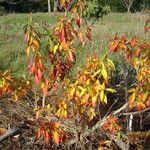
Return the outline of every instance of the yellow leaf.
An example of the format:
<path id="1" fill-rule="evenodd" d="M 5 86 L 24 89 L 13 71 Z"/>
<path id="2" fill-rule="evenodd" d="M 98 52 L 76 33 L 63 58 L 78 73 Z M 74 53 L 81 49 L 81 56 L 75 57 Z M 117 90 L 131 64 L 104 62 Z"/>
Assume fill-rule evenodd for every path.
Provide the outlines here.
<path id="1" fill-rule="evenodd" d="M 115 66 L 113 62 L 109 59 L 107 59 L 108 66 L 113 69 L 115 69 Z"/>
<path id="2" fill-rule="evenodd" d="M 27 57 L 29 57 L 30 53 L 30 46 L 26 49 Z"/>
<path id="3" fill-rule="evenodd" d="M 95 107 L 97 102 L 97 96 L 93 96 L 92 99 L 92 106 Z"/>
<path id="4" fill-rule="evenodd" d="M 104 91 L 102 91 L 101 90 L 100 95 L 101 102 L 103 102 L 104 96 Z"/>
<path id="5" fill-rule="evenodd" d="M 149 93 L 150 92 L 146 91 L 143 96 L 143 102 L 145 102 L 147 100 Z"/>
<path id="6" fill-rule="evenodd" d="M 72 99 L 75 93 L 75 87 L 74 87 L 70 90 L 70 95 Z"/>
<path id="7" fill-rule="evenodd" d="M 130 102 L 134 102 L 135 100 L 135 95 L 136 97 L 135 91 L 129 98 Z"/>
<path id="8" fill-rule="evenodd" d="M 104 81 L 101 85 L 100 83 L 100 88 L 101 90 L 105 90 L 105 84 Z"/>
<path id="9" fill-rule="evenodd" d="M 101 72 L 104 79 L 107 80 L 107 72 L 104 64 L 102 62 L 102 68 Z"/>
<path id="10" fill-rule="evenodd" d="M 66 118 L 68 114 L 66 110 L 63 110 L 62 113 L 62 117 Z"/>
<path id="11" fill-rule="evenodd" d="M 100 73 L 100 69 L 94 73 L 92 77 L 94 78 L 96 76 Z"/>
<path id="12" fill-rule="evenodd" d="M 33 41 L 33 38 L 31 36 L 29 39 L 28 45 L 31 46 Z"/>
<path id="13" fill-rule="evenodd" d="M 80 97 L 83 96 L 86 91 L 87 90 L 80 86 L 77 87 L 82 91 L 80 93 Z"/>
<path id="14" fill-rule="evenodd" d="M 107 103 L 107 97 L 108 96 L 104 95 L 104 100 L 103 100 L 106 105 Z"/>
<path id="15" fill-rule="evenodd" d="M 132 93 L 136 91 L 136 89 L 134 88 L 132 88 L 128 90 L 128 93 Z"/>
<path id="16" fill-rule="evenodd" d="M 53 49 L 53 53 L 55 54 L 59 46 L 60 45 L 55 45 Z"/>
<path id="17" fill-rule="evenodd" d="M 36 119 L 38 119 L 40 117 L 41 113 L 41 111 L 39 110 L 37 111 L 36 111 L 35 115 L 36 113 Z"/>
<path id="18" fill-rule="evenodd" d="M 96 116 L 95 111 L 95 109 L 91 108 L 89 110 L 89 119 L 91 120 Z"/>

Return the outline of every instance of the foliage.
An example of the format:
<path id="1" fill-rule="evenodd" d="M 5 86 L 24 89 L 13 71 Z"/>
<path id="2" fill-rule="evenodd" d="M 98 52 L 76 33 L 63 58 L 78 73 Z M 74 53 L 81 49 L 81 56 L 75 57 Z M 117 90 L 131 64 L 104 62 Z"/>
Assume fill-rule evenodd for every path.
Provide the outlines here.
<path id="1" fill-rule="evenodd" d="M 2 0 L 1 2 L 0 0 L 0 6 L 4 7 L 5 11 L 9 13 L 10 12 L 20 12 L 24 13 L 35 12 L 47 12 L 48 10 L 48 2 L 45 0 L 28 0 L 24 1 L 20 0 L 21 1 L 9 0 L 11 1 L 6 0 Z M 93 6 L 97 8 L 95 9 L 99 9 L 100 13 L 104 8 L 107 8 L 103 10 L 107 10 L 111 9 L 112 12 L 126 12 L 126 8 L 120 3 L 123 1 L 119 0 L 106 0 L 108 1 L 100 0 L 87 0 L 88 3 L 92 5 L 92 9 L 93 7 Z M 150 2 L 147 0 L 136 0 L 137 1 L 134 1 L 132 9 L 131 7 L 131 12 L 136 12 L 143 11 L 149 8 L 150 6 Z M 55 0 L 50 0 L 51 10 L 54 11 L 54 4 Z M 62 10 L 59 5 L 59 1 L 58 0 L 57 6 L 57 10 L 60 11 Z M 98 4 L 97 7 L 95 6 L 96 2 Z M 108 7 L 109 5 L 109 9 Z"/>
<path id="2" fill-rule="evenodd" d="M 113 142 L 117 144 L 118 148 L 125 149 L 130 141 L 127 133 L 128 131 L 128 125 L 124 131 L 120 123 L 119 115 L 121 115 L 124 110 L 129 111 L 133 109 L 144 110 L 150 106 L 150 96 L 149 92 L 150 78 L 150 73 L 149 66 L 150 62 L 149 41 L 140 39 L 136 37 L 131 38 L 131 39 L 126 36 L 119 37 L 118 34 L 114 36 L 109 45 L 109 51 L 104 55 L 99 56 L 96 52 L 94 54 L 87 58 L 87 64 L 72 78 L 70 78 L 69 73 L 76 61 L 76 57 L 79 50 L 75 47 L 75 41 L 81 42 L 83 49 L 87 41 L 92 41 L 92 28 L 82 17 L 84 6 L 84 2 L 79 0 L 74 3 L 74 2 L 66 0 L 61 0 L 60 4 L 65 10 L 64 14 L 56 25 L 50 30 L 46 28 L 44 34 L 42 34 L 38 26 L 31 24 L 27 25 L 25 29 L 25 40 L 27 44 L 26 52 L 27 56 L 29 73 L 29 80 L 25 79 L 19 79 L 12 76 L 9 71 L 0 71 L 0 92 L 1 96 L 12 96 L 13 99 L 18 100 L 30 90 L 34 89 L 34 95 L 39 90 L 41 96 L 38 101 L 35 97 L 34 101 L 33 116 L 26 119 L 30 127 L 35 127 L 36 131 L 36 140 L 43 138 L 46 144 L 52 143 L 51 148 L 55 145 L 59 146 L 62 142 L 71 145 L 78 143 L 85 145 L 87 144 L 85 140 L 86 138 L 90 140 L 95 144 L 93 140 L 93 134 L 97 142 L 95 147 L 99 149 L 114 147 Z M 114 104 L 110 105 L 108 112 L 105 109 L 103 113 L 101 110 L 106 106 L 109 106 L 109 101 L 112 99 L 110 95 L 114 95 L 118 92 L 112 88 L 110 83 L 115 67 L 113 61 L 109 58 L 109 54 L 118 51 L 122 52 L 128 63 L 135 69 L 137 82 L 128 91 L 126 86 L 125 92 L 126 98 L 121 97 L 127 103 L 121 105 L 117 110 L 110 111 Z M 52 96 L 53 92 L 57 93 L 62 90 L 61 96 L 55 97 L 47 102 L 47 98 Z M 47 42 L 45 48 L 42 47 L 42 42 L 43 38 Z M 47 51 L 48 55 L 42 52 Z M 28 107 L 32 107 L 30 103 Z M 146 29 L 148 25 L 146 22 Z"/>
<path id="3" fill-rule="evenodd" d="M 136 37 L 134 37 L 130 40 L 129 40 L 124 36 L 120 38 L 117 35 L 112 41 L 110 45 L 110 51 L 116 52 L 117 51 L 121 49 L 124 52 L 127 59 L 132 66 L 136 71 L 137 75 L 137 82 L 134 88 L 130 89 L 129 92 L 132 93 L 130 97 L 129 98 L 129 107 L 132 108 L 144 109 L 144 108 L 149 107 L 150 103 L 149 87 L 150 83 L 150 74 L 149 65 L 150 63 L 149 58 L 150 54 L 149 49 L 150 49 L 150 45 L 148 41 L 141 41 L 143 42 L 138 41 Z"/>
<path id="4" fill-rule="evenodd" d="M 105 15 L 109 12 L 110 12 L 110 9 L 108 5 L 104 6 L 100 4 L 102 3 L 100 3 L 96 0 L 91 1 L 87 2 L 87 5 L 85 9 L 84 14 L 85 18 L 89 19 L 93 17 L 95 18 L 99 18 L 104 16 Z"/>
<path id="5" fill-rule="evenodd" d="M 5 14 L 5 10 L 4 7 L 0 6 L 0 16 L 4 15 Z"/>

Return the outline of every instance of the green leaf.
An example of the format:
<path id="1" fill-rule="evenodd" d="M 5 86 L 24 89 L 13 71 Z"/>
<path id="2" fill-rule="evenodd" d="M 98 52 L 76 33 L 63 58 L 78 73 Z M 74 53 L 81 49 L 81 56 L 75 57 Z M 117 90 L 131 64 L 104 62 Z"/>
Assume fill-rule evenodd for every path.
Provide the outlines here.
<path id="1" fill-rule="evenodd" d="M 113 62 L 109 59 L 107 59 L 108 66 L 113 69 L 115 69 L 115 66 Z"/>

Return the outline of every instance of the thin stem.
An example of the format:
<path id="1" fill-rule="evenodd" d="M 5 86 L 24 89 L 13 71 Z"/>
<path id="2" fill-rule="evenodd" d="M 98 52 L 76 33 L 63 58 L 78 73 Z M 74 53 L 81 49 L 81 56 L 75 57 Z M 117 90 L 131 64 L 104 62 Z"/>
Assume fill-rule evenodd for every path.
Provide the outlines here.
<path id="1" fill-rule="evenodd" d="M 42 101 L 42 106 L 44 109 L 45 105 L 45 101 L 46 95 L 44 93 Z"/>

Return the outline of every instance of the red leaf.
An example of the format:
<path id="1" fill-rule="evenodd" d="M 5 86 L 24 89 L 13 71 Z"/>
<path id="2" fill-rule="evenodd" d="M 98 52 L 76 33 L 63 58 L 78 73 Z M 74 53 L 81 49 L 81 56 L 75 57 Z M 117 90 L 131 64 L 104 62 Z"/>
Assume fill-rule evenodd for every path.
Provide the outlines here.
<path id="1" fill-rule="evenodd" d="M 76 18 L 76 23 L 79 28 L 81 27 L 81 20 L 82 22 L 81 18 L 77 17 L 79 18 Z"/>
<path id="2" fill-rule="evenodd" d="M 49 52 L 49 58 L 51 61 L 53 63 L 55 59 L 55 55 L 51 52 Z"/>
<path id="3" fill-rule="evenodd" d="M 59 85 L 58 82 L 55 82 L 53 85 L 54 88 L 57 89 L 58 89 Z"/>
<path id="4" fill-rule="evenodd" d="M 50 138 L 49 133 L 46 131 L 45 130 L 45 135 L 44 139 L 46 144 L 47 144 Z"/>
<path id="5" fill-rule="evenodd" d="M 39 84 L 40 81 L 37 75 L 35 75 L 34 80 L 36 84 Z"/>
<path id="6" fill-rule="evenodd" d="M 41 136 L 40 127 L 37 132 L 36 139 L 39 139 Z"/>
<path id="7" fill-rule="evenodd" d="M 43 79 L 42 78 L 42 73 L 40 69 L 38 69 L 37 74 L 39 80 Z"/>
<path id="8" fill-rule="evenodd" d="M 119 46 L 117 43 L 113 42 L 111 42 L 111 44 L 109 46 L 109 50 L 112 52 L 116 52 L 118 50 Z"/>
<path id="9" fill-rule="evenodd" d="M 65 30 L 63 29 L 65 28 L 61 29 L 60 34 L 60 42 L 62 43 L 66 43 L 65 34 Z"/>

